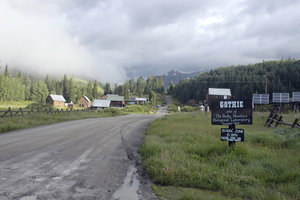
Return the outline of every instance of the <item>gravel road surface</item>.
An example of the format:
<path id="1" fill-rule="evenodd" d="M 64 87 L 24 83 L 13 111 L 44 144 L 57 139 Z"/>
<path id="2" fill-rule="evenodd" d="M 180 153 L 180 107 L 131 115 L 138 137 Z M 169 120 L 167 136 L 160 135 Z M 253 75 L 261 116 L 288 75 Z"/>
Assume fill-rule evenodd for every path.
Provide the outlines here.
<path id="1" fill-rule="evenodd" d="M 163 116 L 167 113 L 166 108 L 162 107 L 157 114 L 149 115 L 131 115 L 106 118 L 89 119 L 65 122 L 6 133 L 0 135 L 0 200 L 11 199 L 31 200 L 46 199 L 82 199 L 86 200 L 97 199 L 109 200 L 110 199 L 125 199 L 127 198 L 115 197 L 114 193 L 120 189 L 129 170 L 135 169 L 134 176 L 139 182 L 136 199 L 156 199 L 151 189 L 151 184 L 145 172 L 141 167 L 140 156 L 137 152 L 142 143 L 144 133 L 146 128 L 155 118 Z"/>

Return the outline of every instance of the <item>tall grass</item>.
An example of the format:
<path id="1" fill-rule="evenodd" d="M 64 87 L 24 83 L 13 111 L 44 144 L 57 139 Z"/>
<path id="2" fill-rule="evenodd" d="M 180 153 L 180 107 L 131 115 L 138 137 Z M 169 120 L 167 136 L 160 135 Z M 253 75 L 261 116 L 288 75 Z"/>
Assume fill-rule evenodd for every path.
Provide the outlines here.
<path id="1" fill-rule="evenodd" d="M 25 108 L 26 107 L 32 103 L 34 102 L 30 101 L 0 101 L 0 110 L 7 110 L 10 106 L 12 110 L 13 109 L 19 109 L 21 106 L 21 108 Z"/>
<path id="2" fill-rule="evenodd" d="M 66 121 L 77 120 L 82 119 L 91 118 L 110 117 L 118 115 L 124 115 L 124 112 L 121 112 L 120 109 L 109 108 L 99 112 L 73 112 L 62 114 L 64 113 L 48 114 L 33 114 L 21 116 L 10 117 L 6 117 L 0 118 L 0 133 L 1 133 L 18 130 L 43 125 L 51 124 Z"/>
<path id="3" fill-rule="evenodd" d="M 211 117 L 199 112 L 192 113 L 183 113 L 167 116 L 164 118 L 156 119 L 147 130 L 145 141 L 140 151 L 145 162 L 145 166 L 154 182 L 161 185 L 168 186 L 175 186 L 196 188 L 215 191 L 220 191 L 225 196 L 238 197 L 248 199 L 300 199 L 300 131 L 281 126 L 276 129 L 264 127 L 264 124 L 268 115 L 266 114 L 254 113 L 253 119 L 254 121 L 253 125 L 236 127 L 245 129 L 245 142 L 237 142 L 234 147 L 229 147 L 228 142 L 222 142 L 220 139 L 220 128 L 227 128 L 227 126 L 211 126 Z M 300 116 L 298 115 L 283 116 L 288 120 Z"/>
<path id="4" fill-rule="evenodd" d="M 155 113 L 156 112 L 155 109 L 154 109 L 149 108 L 152 106 L 148 104 L 143 104 L 141 105 L 128 105 L 123 108 L 122 111 L 129 113 L 135 113 L 144 114 L 148 114 L 149 110 L 150 109 L 151 111 L 151 113 Z"/>

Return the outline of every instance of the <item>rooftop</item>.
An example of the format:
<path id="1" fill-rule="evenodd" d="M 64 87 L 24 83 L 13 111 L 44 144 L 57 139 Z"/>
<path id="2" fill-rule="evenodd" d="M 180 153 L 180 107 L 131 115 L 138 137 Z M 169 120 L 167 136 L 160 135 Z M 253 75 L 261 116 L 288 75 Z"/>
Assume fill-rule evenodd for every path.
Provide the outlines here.
<path id="1" fill-rule="evenodd" d="M 230 89 L 224 88 L 208 88 L 208 94 L 211 95 L 216 95 L 227 96 L 231 96 L 231 93 Z"/>
<path id="2" fill-rule="evenodd" d="M 50 94 L 50 98 L 51 97 L 53 101 L 64 101 L 65 102 L 66 101 L 64 97 L 62 95 L 58 95 Z"/>

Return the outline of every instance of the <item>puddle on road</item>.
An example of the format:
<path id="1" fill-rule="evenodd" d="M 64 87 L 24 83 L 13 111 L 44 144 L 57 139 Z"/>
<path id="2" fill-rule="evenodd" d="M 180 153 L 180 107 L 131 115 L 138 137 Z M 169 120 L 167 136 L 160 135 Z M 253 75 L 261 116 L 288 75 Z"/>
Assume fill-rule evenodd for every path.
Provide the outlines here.
<path id="1" fill-rule="evenodd" d="M 135 167 L 131 165 L 124 180 L 124 182 L 121 188 L 116 191 L 113 195 L 114 200 L 115 199 L 122 200 L 138 200 L 138 196 L 139 196 L 137 192 L 139 188 L 139 180 L 137 180 L 136 175 L 136 169 Z"/>
<path id="2" fill-rule="evenodd" d="M 34 180 L 40 182 L 46 180 L 45 178 L 38 178 Z"/>
<path id="3" fill-rule="evenodd" d="M 54 177 L 51 179 L 56 180 L 61 180 L 61 177 Z"/>
<path id="4" fill-rule="evenodd" d="M 36 200 L 38 198 L 35 196 L 29 196 L 25 197 L 23 197 L 19 200 Z"/>

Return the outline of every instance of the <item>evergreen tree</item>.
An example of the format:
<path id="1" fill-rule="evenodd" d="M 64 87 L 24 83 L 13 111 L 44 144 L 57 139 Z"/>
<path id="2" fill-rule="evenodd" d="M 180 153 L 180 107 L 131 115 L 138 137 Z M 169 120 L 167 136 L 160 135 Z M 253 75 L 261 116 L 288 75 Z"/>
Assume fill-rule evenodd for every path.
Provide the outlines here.
<path id="1" fill-rule="evenodd" d="M 91 82 L 90 80 L 87 86 L 87 94 L 86 94 L 89 99 L 92 99 L 92 90 L 93 86 Z"/>
<path id="2" fill-rule="evenodd" d="M 45 81 L 45 83 L 47 86 L 48 91 L 51 92 L 52 90 L 52 85 L 49 78 L 49 75 L 47 75 Z"/>
<path id="3" fill-rule="evenodd" d="M 170 95 L 172 95 L 173 90 L 174 86 L 172 79 L 171 80 L 169 86 L 167 90 L 167 94 Z"/>
<path id="4" fill-rule="evenodd" d="M 73 79 L 74 78 L 70 78 L 69 83 L 69 88 L 68 92 L 69 102 L 75 102 L 76 98 L 75 97 L 75 91 Z"/>
<path id="5" fill-rule="evenodd" d="M 129 88 L 130 86 L 128 81 L 126 81 L 126 83 L 124 85 L 122 93 L 124 94 L 122 94 L 126 100 L 129 100 Z"/>
<path id="6" fill-rule="evenodd" d="M 25 99 L 26 101 L 30 100 L 31 96 L 31 90 L 30 92 L 31 84 L 31 80 L 29 76 L 27 75 L 25 75 L 23 81 L 24 79 L 25 91 Z"/>
<path id="7" fill-rule="evenodd" d="M 9 75 L 8 70 L 8 66 L 6 64 L 4 75 L 6 77 L 10 76 Z"/>
<path id="8" fill-rule="evenodd" d="M 31 97 L 32 101 L 43 103 L 45 103 L 45 101 L 48 95 L 48 91 L 47 86 L 44 81 L 37 81 L 34 83 L 33 84 L 31 88 Z"/>
<path id="9" fill-rule="evenodd" d="M 134 91 L 134 78 L 133 78 L 129 81 L 130 87 L 131 88 L 129 88 L 131 93 L 135 92 Z"/>
<path id="10" fill-rule="evenodd" d="M 141 97 L 145 89 L 145 86 L 146 84 L 142 75 L 140 75 L 139 79 L 137 81 L 137 89 L 139 96 L 140 97 Z"/>
<path id="11" fill-rule="evenodd" d="M 104 95 L 111 94 L 112 92 L 111 93 L 110 83 L 106 83 L 104 89 Z"/>
<path id="12" fill-rule="evenodd" d="M 93 101 L 95 99 L 99 99 L 98 89 L 98 85 L 96 79 L 94 82 L 92 94 L 93 98 Z"/>
<path id="13" fill-rule="evenodd" d="M 82 95 L 85 96 L 87 96 L 87 91 L 86 87 L 83 87 L 82 91 Z"/>
<path id="14" fill-rule="evenodd" d="M 23 78 L 22 73 L 23 72 L 19 71 L 16 76 L 23 84 Z"/>
<path id="15" fill-rule="evenodd" d="M 62 81 L 63 88 L 62 93 L 63 97 L 65 98 L 66 102 L 70 102 L 69 91 L 69 80 L 67 78 L 66 74 L 65 74 Z"/>
<path id="16" fill-rule="evenodd" d="M 164 92 L 165 88 L 164 87 L 163 78 L 164 77 L 160 76 L 159 83 L 159 92 L 162 93 Z"/>
<path id="17" fill-rule="evenodd" d="M 79 90 L 78 88 L 77 93 L 77 97 L 76 101 L 77 103 L 79 99 L 83 96 L 80 88 Z"/>
<path id="18" fill-rule="evenodd" d="M 114 88 L 114 94 L 118 94 L 118 83 L 115 83 Z"/>

